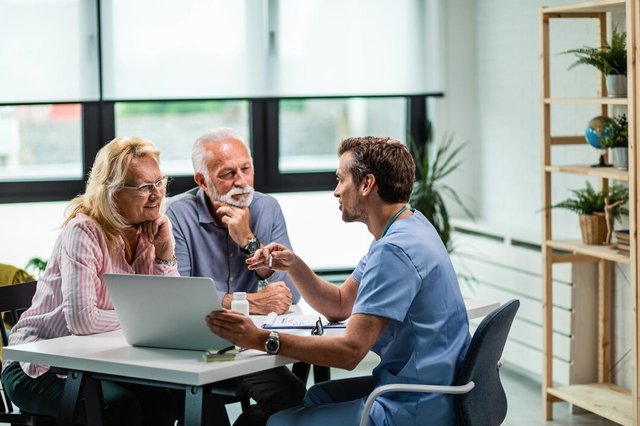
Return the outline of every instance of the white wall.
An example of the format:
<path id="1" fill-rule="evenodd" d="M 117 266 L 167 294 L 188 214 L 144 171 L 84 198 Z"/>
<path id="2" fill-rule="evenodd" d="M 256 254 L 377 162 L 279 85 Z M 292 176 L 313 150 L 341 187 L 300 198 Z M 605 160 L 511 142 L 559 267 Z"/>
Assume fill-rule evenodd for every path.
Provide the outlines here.
<path id="1" fill-rule="evenodd" d="M 471 205 L 481 226 L 498 234 L 507 234 L 529 242 L 539 243 L 541 239 L 541 165 L 540 46 L 539 6 L 566 4 L 570 1 L 504 0 L 449 0 L 442 3 L 446 9 L 447 32 L 446 73 L 446 97 L 438 102 L 437 123 L 439 132 L 454 130 L 459 139 L 471 141 L 465 152 L 464 172 L 451 179 L 452 185 L 471 198 Z M 556 55 L 561 51 L 585 45 L 596 45 L 595 24 L 582 21 L 551 26 L 553 78 L 551 82 L 552 96 L 593 96 L 598 74 L 586 66 L 563 72 L 575 59 L 570 55 Z M 630 387 L 631 349 L 629 268 L 623 265 L 615 265 L 616 279 L 612 316 L 614 323 L 612 369 L 613 380 L 624 386 Z M 589 119 L 598 114 L 594 108 L 558 107 L 553 113 L 562 120 L 554 120 L 552 128 L 555 135 L 581 135 Z M 553 161 L 560 163 L 595 163 L 599 153 L 586 145 L 554 150 Z M 554 211 L 554 238 L 578 238 L 579 230 L 577 216 L 570 212 Z M 584 186 L 584 177 L 554 175 L 553 195 L 555 203 L 565 197 L 569 188 Z"/>

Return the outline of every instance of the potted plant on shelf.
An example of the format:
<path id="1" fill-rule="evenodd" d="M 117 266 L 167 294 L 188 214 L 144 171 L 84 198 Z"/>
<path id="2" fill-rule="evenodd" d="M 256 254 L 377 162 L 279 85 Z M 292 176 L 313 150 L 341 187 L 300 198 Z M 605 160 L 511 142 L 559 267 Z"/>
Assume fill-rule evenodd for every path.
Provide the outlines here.
<path id="1" fill-rule="evenodd" d="M 430 128 L 427 124 L 427 135 L 425 143 L 419 144 L 411 139 L 410 148 L 416 167 L 416 178 L 410 201 L 411 206 L 420 211 L 431 223 L 435 228 L 448 251 L 452 252 L 453 248 L 451 237 L 451 227 L 449 213 L 445 200 L 445 195 L 452 199 L 467 214 L 469 218 L 473 219 L 473 215 L 465 205 L 455 190 L 443 182 L 444 178 L 457 169 L 461 165 L 458 156 L 464 145 L 454 146 L 452 135 L 445 135 L 439 145 L 434 145 L 430 132 Z"/>
<path id="2" fill-rule="evenodd" d="M 579 58 L 569 68 L 569 70 L 579 65 L 590 65 L 596 68 L 606 76 L 607 93 L 609 97 L 625 97 L 627 94 L 627 63 L 626 32 L 619 33 L 615 27 L 612 32 L 611 42 L 610 44 L 605 40 L 604 45 L 597 48 L 585 46 L 581 48 L 573 49 L 563 52 L 561 54 L 573 53 Z"/>
<path id="3" fill-rule="evenodd" d="M 620 185 L 613 185 L 606 190 L 596 191 L 587 180 L 585 189 L 571 190 L 573 196 L 552 206 L 552 208 L 564 208 L 575 212 L 579 214 L 580 225 L 583 244 L 594 245 L 600 245 L 607 242 L 608 228 L 613 228 L 613 223 L 608 224 L 605 207 L 610 206 L 608 212 L 613 218 L 618 219 L 623 215 L 628 215 L 628 209 L 622 205 L 628 201 L 629 189 Z"/>
<path id="4" fill-rule="evenodd" d="M 620 170 L 628 170 L 628 122 L 626 114 L 621 114 L 616 116 L 604 125 L 604 135 L 601 142 L 602 146 L 611 149 L 613 156 L 613 164 Z"/>

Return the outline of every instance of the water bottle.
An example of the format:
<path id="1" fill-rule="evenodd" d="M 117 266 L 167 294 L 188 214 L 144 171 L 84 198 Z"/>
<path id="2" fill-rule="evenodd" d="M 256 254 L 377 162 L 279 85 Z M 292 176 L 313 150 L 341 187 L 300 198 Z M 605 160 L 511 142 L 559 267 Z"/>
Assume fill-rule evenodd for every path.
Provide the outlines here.
<path id="1" fill-rule="evenodd" d="M 247 299 L 247 295 L 246 292 L 233 292 L 233 299 L 231 303 L 231 310 L 236 311 L 248 316 L 249 314 L 249 303 Z"/>

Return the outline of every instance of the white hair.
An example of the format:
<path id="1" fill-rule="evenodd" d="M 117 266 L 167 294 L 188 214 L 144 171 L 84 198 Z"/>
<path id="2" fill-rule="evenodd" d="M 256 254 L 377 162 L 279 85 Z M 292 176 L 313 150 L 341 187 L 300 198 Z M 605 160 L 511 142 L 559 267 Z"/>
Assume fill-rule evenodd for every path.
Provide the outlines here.
<path id="1" fill-rule="evenodd" d="M 201 173 L 207 176 L 207 168 L 206 145 L 218 143 L 232 139 L 241 141 L 246 148 L 250 156 L 251 156 L 250 152 L 244 139 L 237 134 L 234 129 L 226 127 L 219 127 L 208 131 L 199 137 L 195 142 L 192 148 L 192 161 L 194 173 Z"/>

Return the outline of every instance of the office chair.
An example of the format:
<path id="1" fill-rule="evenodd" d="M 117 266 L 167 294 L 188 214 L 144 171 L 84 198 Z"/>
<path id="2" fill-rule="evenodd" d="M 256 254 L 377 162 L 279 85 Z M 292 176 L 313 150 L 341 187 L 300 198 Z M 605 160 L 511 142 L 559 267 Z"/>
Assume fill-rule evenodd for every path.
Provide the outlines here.
<path id="1" fill-rule="evenodd" d="M 456 373 L 453 385 L 449 386 L 421 384 L 391 384 L 378 387 L 369 396 L 366 401 L 359 426 L 366 426 L 369 420 L 369 413 L 377 397 L 387 392 L 408 392 L 453 394 L 456 419 L 456 424 L 474 426 L 496 426 L 501 424 L 506 417 L 507 409 L 507 398 L 499 376 L 499 369 L 502 365 L 500 360 L 510 328 L 520 304 L 519 300 L 510 300 L 484 318 L 474 333 L 466 355 L 460 367 Z"/>
<path id="2" fill-rule="evenodd" d="M 0 313 L 6 313 L 14 324 L 18 321 L 20 314 L 30 306 L 36 289 L 36 281 L 0 286 Z M 0 398 L 0 422 L 5 422 L 14 425 L 36 426 L 47 425 L 53 425 L 55 422 L 55 418 L 47 416 L 37 415 L 21 412 L 13 405 L 3 386 Z M 0 329 L 2 340 L 2 346 L 8 346 L 8 336 L 3 323 Z"/>

